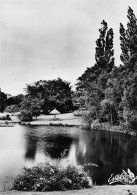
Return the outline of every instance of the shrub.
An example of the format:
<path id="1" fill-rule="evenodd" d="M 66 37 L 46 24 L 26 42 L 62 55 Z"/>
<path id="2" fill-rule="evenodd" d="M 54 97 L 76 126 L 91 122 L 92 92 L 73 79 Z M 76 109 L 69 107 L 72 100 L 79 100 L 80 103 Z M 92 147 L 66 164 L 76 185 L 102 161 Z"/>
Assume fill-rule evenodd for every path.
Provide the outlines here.
<path id="1" fill-rule="evenodd" d="M 77 110 L 73 112 L 73 115 L 77 117 L 81 117 L 82 113 L 80 110 Z"/>
<path id="2" fill-rule="evenodd" d="M 9 114 L 6 115 L 6 120 L 11 120 L 11 116 L 10 118 Z"/>
<path id="3" fill-rule="evenodd" d="M 40 164 L 31 168 L 28 168 L 24 167 L 21 172 L 21 174 L 17 176 L 14 180 L 13 186 L 13 190 L 24 191 L 50 191 L 69 190 L 76 190 L 84 188 L 89 188 L 93 185 L 92 184 L 91 180 L 88 175 L 87 172 L 85 172 L 83 167 L 79 165 L 74 165 L 70 164 L 66 166 L 63 166 L 59 163 L 49 163 L 49 162 L 45 164 Z"/>
<path id="4" fill-rule="evenodd" d="M 0 120 L 11 120 L 10 116 L 8 115 L 4 116 L 2 116 L 1 115 Z"/>
<path id="5" fill-rule="evenodd" d="M 24 122 L 32 121 L 32 113 L 29 111 L 25 109 L 21 111 L 19 116 L 18 116 L 21 122 L 25 121 Z"/>
<path id="6" fill-rule="evenodd" d="M 19 106 L 17 105 L 10 105 L 9 107 L 8 105 L 5 109 L 6 112 L 12 113 L 19 112 Z"/>
<path id="7" fill-rule="evenodd" d="M 49 126 L 65 126 L 61 123 L 49 123 Z"/>
<path id="8" fill-rule="evenodd" d="M 87 112 L 89 111 L 85 112 L 82 114 L 82 119 L 85 127 L 87 128 L 91 128 L 91 124 L 93 121 L 93 117 L 94 119 L 93 115 L 94 115 L 91 111 Z"/>
<path id="9" fill-rule="evenodd" d="M 2 116 L 1 115 L 0 120 L 6 120 L 6 116 Z"/>
<path id="10" fill-rule="evenodd" d="M 137 116 L 135 115 L 131 115 L 131 117 L 130 117 L 128 122 L 129 124 L 130 129 L 135 130 L 137 129 Z"/>

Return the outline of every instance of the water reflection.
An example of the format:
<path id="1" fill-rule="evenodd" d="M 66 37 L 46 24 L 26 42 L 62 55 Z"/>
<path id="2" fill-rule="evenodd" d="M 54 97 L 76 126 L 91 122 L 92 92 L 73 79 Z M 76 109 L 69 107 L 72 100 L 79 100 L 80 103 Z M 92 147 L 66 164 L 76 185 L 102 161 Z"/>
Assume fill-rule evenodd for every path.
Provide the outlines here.
<path id="1" fill-rule="evenodd" d="M 77 130 L 70 128 L 65 128 L 65 129 L 58 127 L 59 128 L 53 127 L 37 127 L 33 128 L 25 126 L 16 125 L 12 128 L 1 128 L 0 131 L 0 168 L 1 166 L 0 175 L 0 191 L 4 189 L 4 185 L 6 184 L 5 190 L 9 190 L 9 183 L 6 182 L 8 176 L 14 176 L 19 173 L 20 169 L 24 166 L 33 166 L 39 163 L 43 163 L 48 160 L 60 158 L 64 152 L 63 158 L 69 160 L 76 161 L 75 156 L 75 147 L 74 142 L 78 139 Z"/>
<path id="2" fill-rule="evenodd" d="M 18 172 L 23 163 L 24 147 L 24 136 L 23 131 L 24 133 L 24 129 L 22 126 L 16 125 L 15 124 L 14 128 L 8 127 L 1 127 L 0 130 L 0 190 L 3 190 L 4 182 L 5 184 L 6 177 L 11 176 L 15 176 Z"/>
<path id="3" fill-rule="evenodd" d="M 35 158 L 35 156 L 37 148 L 38 138 L 35 134 L 36 133 L 30 132 L 32 133 L 27 133 L 26 138 L 26 147 L 25 158 L 28 159 L 34 160 Z"/>
<path id="4" fill-rule="evenodd" d="M 45 140 L 45 146 L 44 150 L 46 154 L 50 155 L 51 158 L 61 158 L 63 155 L 63 157 L 67 157 L 69 153 L 71 145 L 73 141 L 73 139 L 72 138 L 67 136 L 68 137 L 66 137 L 62 135 L 58 135 L 58 136 L 49 137 L 49 138 Z"/>
<path id="5" fill-rule="evenodd" d="M 121 173 L 122 169 L 127 170 L 127 168 L 130 168 L 133 172 L 137 174 L 137 169 L 136 165 L 137 161 L 137 139 L 134 137 L 130 137 L 126 135 L 122 135 L 114 133 L 106 132 L 92 131 L 90 132 L 82 133 L 80 137 L 79 142 L 77 148 L 77 152 L 76 154 L 78 163 L 82 164 L 91 162 L 96 164 L 100 167 L 92 167 L 88 168 L 89 170 L 90 175 L 92 178 L 94 183 L 101 184 L 105 184 L 112 173 Z M 84 145 L 84 147 L 81 146 Z"/>
<path id="6" fill-rule="evenodd" d="M 28 129 L 25 134 L 26 145 L 26 149 L 25 156 L 26 159 L 35 160 L 36 153 L 44 153 L 46 157 L 47 155 L 51 157 L 52 158 L 61 158 L 63 153 L 64 158 L 65 157 L 67 157 L 69 153 L 71 145 L 74 140 L 74 137 L 70 135 L 67 135 L 55 132 L 55 130 L 54 129 L 54 133 L 47 131 L 46 132 L 47 128 L 46 126 L 45 130 L 43 126 L 43 131 L 45 131 L 45 133 L 40 130 L 37 129 L 39 128 Z M 56 130 L 57 132 L 57 127 Z"/>
<path id="7" fill-rule="evenodd" d="M 122 169 L 127 170 L 128 167 L 137 175 L 137 138 L 119 134 L 107 132 L 91 131 L 87 131 L 75 128 L 65 127 L 66 128 L 54 127 L 29 127 L 17 125 L 12 128 L 7 128 L 5 127 L 0 129 L 0 168 L 1 166 L 0 175 L 0 190 L 3 190 L 3 186 L 5 181 L 5 178 L 10 175 L 13 176 L 18 173 L 22 166 L 32 166 L 38 163 L 45 162 L 49 159 L 55 159 L 60 158 L 64 151 L 67 151 L 63 157 L 64 160 L 69 160 L 79 164 L 90 163 L 95 163 L 100 167 L 87 167 L 90 175 L 94 183 L 101 184 L 105 184 L 112 173 L 121 173 Z"/>

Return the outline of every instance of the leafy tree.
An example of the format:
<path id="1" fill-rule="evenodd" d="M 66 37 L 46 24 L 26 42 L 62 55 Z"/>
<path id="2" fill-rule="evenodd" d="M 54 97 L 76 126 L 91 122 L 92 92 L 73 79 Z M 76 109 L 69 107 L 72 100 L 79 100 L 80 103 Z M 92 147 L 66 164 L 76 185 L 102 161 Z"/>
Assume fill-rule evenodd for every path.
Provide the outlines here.
<path id="1" fill-rule="evenodd" d="M 14 96 L 14 98 L 15 104 L 19 106 L 20 108 L 20 105 L 24 98 L 24 95 L 22 94 L 18 94 L 20 95 Z"/>
<path id="2" fill-rule="evenodd" d="M 126 67 L 131 69 L 129 70 L 133 70 L 135 63 L 136 65 L 137 53 L 137 19 L 131 7 L 128 8 L 128 12 L 127 19 L 128 17 L 127 29 L 124 28 L 123 24 L 120 24 L 120 33 L 121 47 L 122 53 L 120 57 L 121 57 L 121 61 L 122 61 L 124 66 L 128 66 Z"/>
<path id="3" fill-rule="evenodd" d="M 82 88 L 86 89 L 84 90 L 89 90 L 90 86 L 92 82 L 97 82 L 99 75 L 105 72 L 107 73 L 111 72 L 111 71 L 114 66 L 114 56 L 113 41 L 114 35 L 113 30 L 112 28 L 108 29 L 107 23 L 103 20 L 101 24 L 102 24 L 102 28 L 99 29 L 99 33 L 100 33 L 99 37 L 96 42 L 95 54 L 95 58 L 96 62 L 95 65 L 87 69 L 82 76 L 78 78 L 77 89 Z"/>
<path id="4" fill-rule="evenodd" d="M 7 98 L 7 96 L 3 91 L 2 93 L 0 89 L 0 112 L 3 112 L 5 108 L 5 102 Z"/>
<path id="5" fill-rule="evenodd" d="M 120 32 L 121 48 L 122 52 L 121 56 L 121 60 L 123 63 L 123 67 L 121 73 L 121 81 L 123 88 L 122 107 L 123 105 L 123 118 L 126 123 L 132 121 L 132 115 L 135 123 L 135 119 L 134 115 L 136 115 L 137 113 L 137 67 L 137 19 L 132 9 L 129 6 L 128 11 L 127 19 L 128 17 L 127 29 L 125 29 L 121 23 L 120 28 Z"/>
<path id="6" fill-rule="evenodd" d="M 19 112 L 19 106 L 17 105 L 10 105 L 12 106 L 7 106 L 5 109 L 6 112 L 12 113 Z"/>
<path id="7" fill-rule="evenodd" d="M 115 68 L 114 63 L 114 57 L 113 40 L 114 36 L 112 28 L 108 29 L 107 23 L 103 20 L 101 24 L 102 26 L 99 30 L 99 37 L 96 42 L 95 55 L 96 64 L 90 68 L 87 68 L 87 69 L 82 76 L 78 78 L 77 91 L 78 89 L 78 91 L 82 89 L 84 90 L 86 95 L 85 102 L 86 107 L 88 108 L 91 119 L 92 120 L 103 118 L 105 113 L 103 111 L 101 101 L 102 103 L 105 97 L 105 91 L 108 86 L 107 85 L 108 80 L 111 78 L 111 73 L 114 68 Z M 89 117 L 85 116 L 88 118 L 90 118 Z"/>
<path id="8" fill-rule="evenodd" d="M 38 116 L 39 116 L 41 112 L 41 108 L 43 103 L 43 101 L 41 101 L 37 98 L 33 99 L 31 101 L 31 108 L 32 116 L 36 117 L 36 120 Z"/>
<path id="9" fill-rule="evenodd" d="M 76 108 L 78 109 L 79 108 L 85 107 L 86 97 L 85 91 L 81 89 L 79 89 L 79 90 L 74 92 L 72 96 L 72 100 L 75 107 Z"/>
<path id="10" fill-rule="evenodd" d="M 132 10 L 129 6 L 127 18 L 128 17 L 127 29 L 126 30 L 122 24 L 120 24 L 120 34 L 121 48 L 122 52 L 120 56 L 121 60 L 123 64 L 118 67 L 119 68 L 113 67 L 112 71 L 108 74 L 107 78 L 103 72 L 103 76 L 105 76 L 107 82 L 105 86 L 102 81 L 102 79 L 101 82 L 104 86 L 104 96 L 102 100 L 101 99 L 100 109 L 100 113 L 99 117 L 103 120 L 105 120 L 111 123 L 112 124 L 119 124 L 124 122 L 125 123 L 129 125 L 130 126 L 135 127 L 135 120 L 137 123 L 136 117 L 135 117 L 137 113 L 137 79 L 137 43 L 136 39 L 137 31 L 137 20 Z M 98 81 L 100 80 L 99 76 Z"/>
<path id="11" fill-rule="evenodd" d="M 120 34 L 121 48 L 122 52 L 120 56 L 120 58 L 123 64 L 118 68 L 117 67 L 117 71 L 113 71 L 113 68 L 111 72 L 110 71 L 111 76 L 108 81 L 110 81 L 106 84 L 108 85 L 105 90 L 105 94 L 104 98 L 101 103 L 101 114 L 103 117 L 107 117 L 110 122 L 115 124 L 116 123 L 118 124 L 122 122 L 127 123 L 125 124 L 130 123 L 134 124 L 133 126 L 135 127 L 135 122 L 136 118 L 137 117 L 134 117 L 137 113 L 137 90 L 136 92 L 137 86 L 137 72 L 136 74 L 137 68 L 137 20 L 134 14 L 132 9 L 129 7 L 128 9 L 128 13 L 127 17 L 128 19 L 127 28 L 128 29 L 124 28 L 123 24 L 120 24 Z M 132 123 L 132 116 L 133 118 L 133 122 L 134 123 Z"/>
<path id="12" fill-rule="evenodd" d="M 137 19 L 132 9 L 129 7 L 128 9 L 128 13 L 127 17 L 129 21 L 128 20 L 126 33 L 127 37 L 127 43 L 129 50 L 129 52 L 130 56 L 135 53 L 137 53 Z"/>
<path id="13" fill-rule="evenodd" d="M 19 117 L 20 121 L 23 121 L 21 122 L 26 121 L 24 122 L 32 121 L 33 117 L 32 119 L 32 114 L 29 110 L 25 109 L 21 110 L 20 113 Z"/>
<path id="14" fill-rule="evenodd" d="M 0 112 L 3 112 L 4 110 L 4 106 L 5 108 L 4 102 L 6 99 L 6 97 L 4 93 L 0 92 L 1 93 L 0 96 Z"/>
<path id="15" fill-rule="evenodd" d="M 110 73 L 115 66 L 114 65 L 114 55 L 113 42 L 114 34 L 112 28 L 108 29 L 107 23 L 103 20 L 101 24 L 102 26 L 99 30 L 99 37 L 96 42 L 95 54 L 95 58 L 96 62 L 95 65 L 87 69 L 82 76 L 78 78 L 77 89 L 77 91 L 84 90 L 86 95 L 85 102 L 86 107 L 91 111 L 92 113 L 94 109 L 94 114 L 92 114 L 93 118 L 95 119 L 99 118 L 100 112 L 99 114 L 100 107 L 100 103 L 103 99 L 105 95 L 104 92 L 107 86 L 107 82 L 111 75 Z"/>
<path id="16" fill-rule="evenodd" d="M 111 29 L 108 30 L 107 24 L 104 20 L 102 23 L 102 27 L 103 28 L 99 29 L 100 35 L 96 42 L 96 50 L 95 54 L 96 64 L 92 67 L 87 69 L 82 76 L 78 78 L 78 84 L 77 91 L 82 87 L 87 95 L 86 99 L 86 103 L 88 110 L 93 114 L 89 116 L 94 118 L 93 120 L 97 119 L 101 122 L 108 122 L 112 124 L 120 124 L 125 123 L 128 127 L 133 128 L 137 128 L 137 65 L 137 19 L 132 9 L 129 6 L 127 16 L 128 20 L 126 29 L 123 25 L 124 24 L 120 24 L 120 44 L 122 52 L 120 56 L 122 63 L 119 67 L 115 67 L 114 64 L 113 36 L 113 30 Z"/>
<path id="17" fill-rule="evenodd" d="M 37 98 L 33 98 L 30 96 L 26 96 L 22 102 L 21 103 L 20 112 L 21 110 L 20 119 L 23 121 L 29 121 L 33 119 L 33 117 L 37 117 L 36 118 L 40 115 L 41 111 L 41 106 L 42 108 L 43 101 L 41 101 Z"/>
<path id="18" fill-rule="evenodd" d="M 5 100 L 5 111 L 8 112 L 12 113 L 17 112 L 19 112 L 20 108 L 20 105 L 24 98 L 24 95 L 22 94 L 20 94 L 16 96 L 12 96 L 11 98 Z"/>
<path id="19" fill-rule="evenodd" d="M 54 108 L 58 109 L 61 113 L 68 112 L 72 110 L 73 108 L 72 97 L 72 93 L 73 93 L 71 89 L 70 83 L 66 81 L 64 81 L 60 78 L 52 80 L 45 81 L 47 80 L 42 81 L 42 80 L 36 82 L 32 85 L 27 85 L 26 90 L 27 94 L 32 96 L 34 98 L 38 98 L 44 101 L 42 108 L 46 113 L 48 110 L 52 110 Z"/>
<path id="20" fill-rule="evenodd" d="M 120 39 L 121 43 L 120 44 L 122 52 L 122 54 L 120 56 L 121 61 L 125 64 L 129 61 L 129 56 L 128 47 L 126 43 L 127 41 L 126 31 L 123 25 L 123 24 L 120 23 Z"/>
<path id="21" fill-rule="evenodd" d="M 96 42 L 96 49 L 95 58 L 98 71 L 99 76 L 101 71 L 105 69 L 108 72 L 110 72 L 112 69 L 114 65 L 114 55 L 113 42 L 114 32 L 113 34 L 113 30 L 111 27 L 108 31 L 108 28 L 107 23 L 103 20 L 101 24 L 102 24 L 102 28 L 100 30 L 99 28 L 100 35 Z"/>

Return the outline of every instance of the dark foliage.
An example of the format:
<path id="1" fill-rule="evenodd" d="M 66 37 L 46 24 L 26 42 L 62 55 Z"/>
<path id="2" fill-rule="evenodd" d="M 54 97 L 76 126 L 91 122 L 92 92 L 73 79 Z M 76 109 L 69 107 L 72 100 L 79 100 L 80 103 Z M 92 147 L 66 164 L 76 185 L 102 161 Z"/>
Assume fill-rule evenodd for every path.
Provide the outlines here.
<path id="1" fill-rule="evenodd" d="M 13 190 L 24 191 L 47 191 L 76 190 L 84 188 L 90 188 L 92 184 L 91 180 L 88 176 L 88 174 L 84 171 L 82 167 L 78 166 L 68 165 L 68 166 L 64 168 L 60 165 L 59 164 L 45 163 L 47 164 L 43 164 L 30 168 L 24 168 L 21 173 L 21 174 L 16 177 L 13 184 Z"/>
<path id="2" fill-rule="evenodd" d="M 34 98 L 38 98 L 43 101 L 42 109 L 44 113 L 49 113 L 52 109 L 56 108 L 58 110 L 62 113 L 69 112 L 73 110 L 72 96 L 72 92 L 71 87 L 69 82 L 65 81 L 64 81 L 60 78 L 52 80 L 45 81 L 47 80 L 41 80 L 36 82 L 32 85 L 27 85 L 26 89 L 25 89 L 28 95 Z"/>
<path id="3" fill-rule="evenodd" d="M 7 99 L 7 95 L 3 92 L 2 93 L 0 89 L 0 112 L 3 112 L 5 108 L 5 103 Z"/>
<path id="4" fill-rule="evenodd" d="M 100 34 L 99 38 L 96 42 L 96 51 L 95 55 L 96 63 L 93 67 L 87 69 L 83 75 L 78 79 L 78 85 L 77 90 L 82 87 L 86 93 L 85 104 L 89 111 L 94 110 L 93 114 L 87 117 L 87 122 L 89 121 L 98 120 L 98 122 L 107 122 L 113 125 L 120 125 L 125 124 L 132 129 L 136 129 L 137 125 L 137 119 L 136 121 L 137 111 L 137 19 L 132 9 L 129 6 L 127 16 L 128 20 L 126 29 L 123 25 L 124 24 L 120 24 L 120 38 L 121 44 L 120 44 L 122 52 L 120 56 L 122 63 L 119 67 L 114 66 L 114 62 L 113 37 L 113 30 L 111 29 L 108 30 L 107 24 L 104 20 L 102 23 L 102 27 L 103 28 L 99 29 Z M 91 120 L 88 119 L 91 118 Z"/>

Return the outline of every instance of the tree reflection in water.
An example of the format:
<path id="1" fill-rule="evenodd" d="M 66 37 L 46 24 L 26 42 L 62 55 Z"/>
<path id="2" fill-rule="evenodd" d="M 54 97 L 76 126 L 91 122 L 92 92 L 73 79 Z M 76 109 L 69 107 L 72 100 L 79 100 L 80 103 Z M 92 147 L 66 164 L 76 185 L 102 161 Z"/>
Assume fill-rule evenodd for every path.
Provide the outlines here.
<path id="1" fill-rule="evenodd" d="M 91 131 L 90 132 L 86 132 L 81 134 L 77 148 L 77 152 L 76 152 L 78 164 L 90 163 L 91 162 L 96 164 L 100 167 L 96 167 L 92 166 L 85 168 L 89 170 L 89 173 L 94 183 L 101 184 L 106 184 L 109 177 L 110 177 L 111 173 L 118 174 L 116 173 L 121 173 L 122 169 L 127 170 L 127 168 L 130 168 L 136 175 L 137 173 L 137 169 L 136 165 L 137 161 L 137 138 L 135 137 L 131 137 L 129 136 L 116 133 L 107 132 Z"/>
<path id="2" fill-rule="evenodd" d="M 32 160 L 36 163 L 39 162 L 45 162 L 48 157 L 54 159 L 61 158 L 61 155 L 66 151 L 65 155 L 62 157 L 71 160 L 73 155 L 73 160 L 79 164 L 84 164 L 93 163 L 98 165 L 100 167 L 90 166 L 86 167 L 94 183 L 101 184 L 106 184 L 109 178 L 112 173 L 116 174 L 121 173 L 122 169 L 126 170 L 128 168 L 137 175 L 137 166 L 136 168 L 137 160 L 137 138 L 129 136 L 116 133 L 107 132 L 101 131 L 91 131 L 79 130 L 80 134 L 75 135 L 71 133 L 71 128 L 66 130 L 58 127 L 50 128 L 45 127 L 35 128 L 29 128 L 26 132 L 26 144 L 25 159 Z M 73 129 L 73 133 L 77 129 Z"/>
<path id="3" fill-rule="evenodd" d="M 63 157 L 67 157 L 70 150 L 70 147 L 73 141 L 74 140 L 70 137 L 66 136 L 66 137 L 62 135 L 56 135 L 58 136 L 47 137 L 45 140 L 45 145 L 44 149 L 45 153 L 46 154 L 50 155 L 51 158 L 61 158 L 61 157 L 63 153 Z"/>
<path id="4" fill-rule="evenodd" d="M 45 158 L 47 155 L 54 159 L 58 158 L 62 158 L 61 157 L 64 152 L 64 156 L 62 157 L 67 157 L 69 153 L 71 145 L 75 138 L 68 134 L 69 135 L 59 133 L 43 131 L 43 128 L 32 128 L 34 129 L 28 128 L 25 135 L 26 145 L 25 159 L 32 160 L 36 161 L 35 160 L 36 156 L 37 153 L 41 153 L 45 154 Z M 58 129 L 57 127 L 56 129 Z M 46 128 L 47 130 L 47 127 Z"/>
<path id="5" fill-rule="evenodd" d="M 34 160 L 35 158 L 35 156 L 37 148 L 38 138 L 35 134 L 36 133 L 30 132 L 32 133 L 28 133 L 26 136 L 26 147 L 25 158 L 28 159 Z"/>

